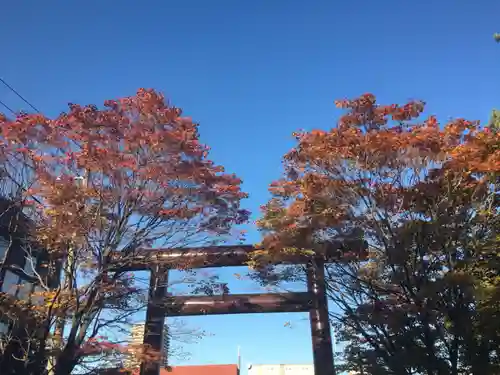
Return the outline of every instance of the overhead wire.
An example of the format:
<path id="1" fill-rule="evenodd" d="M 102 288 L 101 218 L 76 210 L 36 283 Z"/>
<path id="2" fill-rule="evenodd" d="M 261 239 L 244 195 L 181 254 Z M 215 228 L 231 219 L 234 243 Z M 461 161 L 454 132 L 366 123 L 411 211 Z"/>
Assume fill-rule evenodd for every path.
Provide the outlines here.
<path id="1" fill-rule="evenodd" d="M 9 89 L 17 96 L 23 101 L 36 112 L 39 113 L 41 112 L 30 102 L 24 97 L 15 89 L 3 79 L 0 76 L 0 82 Z M 8 108 L 5 104 L 1 103 L 7 108 Z M 12 109 L 11 112 L 13 112 Z"/>
<path id="2" fill-rule="evenodd" d="M 2 105 L 4 107 L 13 114 L 16 115 L 16 114 L 12 108 L 11 108 L 1 100 L 0 101 L 0 105 Z"/>
<path id="3" fill-rule="evenodd" d="M 0 82 L 10 90 L 30 107 L 35 111 L 40 114 L 40 111 L 31 103 L 25 98 L 15 89 L 10 85 L 3 79 L 0 76 Z M 26 188 L 24 187 L 17 181 L 8 173 L 7 172 L 7 176 L 15 185 L 16 183 L 17 187 L 23 189 L 21 190 L 26 190 Z M 1 100 L 0 101 L 0 105 L 1 105 L 11 112 L 12 114 L 17 116 L 18 113 L 17 113 L 11 108 Z M 32 195 L 32 199 L 38 203 L 41 204 L 40 200 L 36 199 L 38 198 Z"/>

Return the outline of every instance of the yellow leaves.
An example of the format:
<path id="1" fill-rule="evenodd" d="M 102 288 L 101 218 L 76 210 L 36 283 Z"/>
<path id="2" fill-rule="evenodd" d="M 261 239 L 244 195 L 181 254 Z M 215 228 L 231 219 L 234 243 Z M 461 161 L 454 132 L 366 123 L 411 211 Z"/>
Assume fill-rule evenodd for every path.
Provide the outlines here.
<path id="1" fill-rule="evenodd" d="M 50 216 L 54 216 L 58 215 L 58 211 L 53 208 L 47 208 L 45 211 L 46 215 Z"/>
<path id="2" fill-rule="evenodd" d="M 301 249 L 293 247 L 284 247 L 281 251 L 282 253 L 287 254 L 291 254 L 307 256 L 312 256 L 316 253 L 311 249 Z"/>
<path id="3" fill-rule="evenodd" d="M 45 306 L 46 308 L 55 309 L 61 308 L 63 305 L 59 303 L 50 301 L 46 301 Z"/>
<path id="4" fill-rule="evenodd" d="M 31 308 L 35 310 L 42 311 L 46 311 L 50 309 L 54 310 L 64 308 L 65 306 L 60 295 L 57 291 L 51 290 L 53 291 L 46 291 L 34 292 L 31 294 L 32 300 L 35 304 Z"/>

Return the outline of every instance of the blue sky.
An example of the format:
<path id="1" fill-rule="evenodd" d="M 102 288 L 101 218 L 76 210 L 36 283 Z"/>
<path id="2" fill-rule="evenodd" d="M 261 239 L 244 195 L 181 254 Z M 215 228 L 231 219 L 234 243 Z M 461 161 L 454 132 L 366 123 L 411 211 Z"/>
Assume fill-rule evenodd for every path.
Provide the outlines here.
<path id="1" fill-rule="evenodd" d="M 212 159 L 244 178 L 244 187 L 252 196 L 244 204 L 258 215 L 258 206 L 268 199 L 267 184 L 281 174 L 280 157 L 294 145 L 291 134 L 294 130 L 333 127 L 339 113 L 333 106 L 334 99 L 372 92 L 383 102 L 401 102 L 413 98 L 428 101 L 427 112 L 435 114 L 442 120 L 452 117 L 486 120 L 492 108 L 498 105 L 500 46 L 494 43 L 491 35 L 500 29 L 500 3 L 496 1 L 441 0 L 331 1 L 264 0 L 244 1 L 215 0 L 153 1 L 26 1 L 7 1 L 2 7 L 0 75 L 44 112 L 54 116 L 64 109 L 67 102 L 100 104 L 106 99 L 133 94 L 138 87 L 151 87 L 162 91 L 178 106 L 200 123 L 201 139 L 212 147 Z M 190 363 L 230 363 L 236 360 L 236 346 L 241 344 L 244 363 L 310 362 L 311 352 L 307 322 L 301 314 L 294 315 L 209 317 L 186 319 L 188 323 L 211 332 L 212 336 L 186 348 L 193 353 Z M 16 109 L 23 108 L 23 103 L 0 85 L 0 99 Z M 248 241 L 258 241 L 259 235 L 251 229 Z M 291 329 L 282 327 L 286 320 L 295 321 Z M 233 269 L 223 274 L 230 281 Z"/>

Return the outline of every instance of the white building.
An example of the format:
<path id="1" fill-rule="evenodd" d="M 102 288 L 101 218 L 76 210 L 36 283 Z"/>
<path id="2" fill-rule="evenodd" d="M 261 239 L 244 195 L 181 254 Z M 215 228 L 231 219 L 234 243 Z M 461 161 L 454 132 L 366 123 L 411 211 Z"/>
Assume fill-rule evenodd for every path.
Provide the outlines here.
<path id="1" fill-rule="evenodd" d="M 311 364 L 279 364 L 275 365 L 248 365 L 248 375 L 314 375 L 314 366 Z"/>

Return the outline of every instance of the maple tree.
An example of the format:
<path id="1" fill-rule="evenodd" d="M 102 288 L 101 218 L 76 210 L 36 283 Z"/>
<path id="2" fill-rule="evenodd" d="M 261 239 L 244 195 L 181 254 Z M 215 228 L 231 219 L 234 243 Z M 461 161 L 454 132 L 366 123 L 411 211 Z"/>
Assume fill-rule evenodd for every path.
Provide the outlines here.
<path id="1" fill-rule="evenodd" d="M 240 188 L 241 180 L 207 159 L 209 148 L 199 141 L 198 125 L 182 115 L 181 110 L 168 104 L 162 95 L 152 90 L 140 89 L 135 96 L 106 101 L 103 108 L 70 104 L 67 112 L 53 118 L 40 114 L 21 113 L 15 118 L 0 117 L 0 152 L 5 194 L 11 193 L 21 213 L 31 224 L 22 250 L 30 260 L 36 249 L 43 249 L 46 258 L 42 268 L 34 268 L 32 275 L 36 287 L 29 298 L 14 300 L 2 304 L 2 313 L 16 320 L 27 315 L 39 328 L 29 344 L 23 343 L 24 356 L 15 359 L 21 364 L 16 373 L 41 374 L 42 370 L 55 375 L 67 375 L 79 365 L 81 370 L 90 351 L 104 356 L 131 351 L 131 347 L 103 335 L 106 329 L 125 330 L 131 316 L 146 304 L 148 285 L 144 285 L 125 269 L 139 248 L 160 247 L 166 248 L 194 246 L 211 244 L 233 235 L 232 227 L 247 220 L 248 212 L 240 207 L 240 200 L 247 196 Z M 62 275 L 57 285 L 50 285 L 48 277 L 59 270 Z M 158 355 L 137 347 L 132 354 L 139 356 Z"/>
<path id="2" fill-rule="evenodd" d="M 355 99 L 335 102 L 345 113 L 330 131 L 318 130 L 296 133 L 297 145 L 284 156 L 285 176 L 271 185 L 272 198 L 263 208 L 263 216 L 258 224 L 263 234 L 263 246 L 271 256 L 278 257 L 285 251 L 304 251 L 318 257 L 319 244 L 353 235 L 364 238 L 369 243 L 369 255 L 362 259 L 359 253 L 346 251 L 339 262 L 326 266 L 328 294 L 338 307 L 330 313 L 338 338 L 344 342 L 342 370 L 353 370 L 368 374 L 500 374 L 500 330 L 497 322 L 500 310 L 499 213 L 500 139 L 494 118 L 489 126 L 482 126 L 477 122 L 457 119 L 441 125 L 433 115 L 419 121 L 425 106 L 423 102 L 412 101 L 403 105 L 378 105 L 373 94 L 365 94 Z M 283 277 L 298 278 L 297 268 L 291 270 Z"/>

